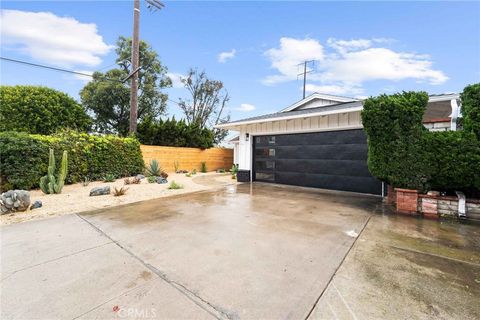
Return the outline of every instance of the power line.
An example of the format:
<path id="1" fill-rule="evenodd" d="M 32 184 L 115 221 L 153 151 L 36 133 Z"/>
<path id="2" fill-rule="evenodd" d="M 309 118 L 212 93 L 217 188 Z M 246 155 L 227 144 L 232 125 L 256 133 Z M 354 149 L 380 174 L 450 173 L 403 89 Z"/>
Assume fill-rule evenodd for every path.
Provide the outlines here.
<path id="1" fill-rule="evenodd" d="M 93 78 L 93 75 L 91 74 L 84 73 L 66 69 L 55 67 L 24 61 L 10 58 L 2 57 L 0 57 L 1 60 L 27 65 L 51 70 L 56 71 L 85 76 L 92 78 Z M 113 79 L 105 77 L 101 77 L 102 79 L 114 82 L 124 83 L 121 80 Z"/>
<path id="2" fill-rule="evenodd" d="M 314 67 L 315 60 L 307 60 L 302 63 L 298 64 L 297 66 L 303 65 L 304 69 L 304 71 L 298 74 L 297 77 L 301 75 L 303 76 L 303 99 L 305 99 L 306 89 L 307 74 L 313 72 L 313 70 L 307 70 L 307 66 L 308 64 L 312 64 Z"/>

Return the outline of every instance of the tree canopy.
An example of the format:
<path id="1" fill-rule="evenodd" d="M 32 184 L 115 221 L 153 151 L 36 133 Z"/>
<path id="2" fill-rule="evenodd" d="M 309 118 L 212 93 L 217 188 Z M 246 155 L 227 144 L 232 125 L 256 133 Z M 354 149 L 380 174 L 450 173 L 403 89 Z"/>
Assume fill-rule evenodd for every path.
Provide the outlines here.
<path id="1" fill-rule="evenodd" d="M 218 124 L 229 121 L 229 115 L 225 115 L 225 108 L 230 98 L 221 81 L 209 79 L 205 72 L 194 69 L 190 69 L 186 77 L 182 78 L 182 83 L 191 95 L 191 99 L 180 99 L 179 106 L 183 111 L 188 124 L 197 124 L 201 129 L 206 128 L 212 128 L 214 135 L 214 141 L 217 145 L 228 135 L 226 130 L 217 129 L 212 127 Z"/>
<path id="2" fill-rule="evenodd" d="M 130 81 L 122 82 L 131 72 L 131 38 L 120 37 L 117 42 L 116 52 L 117 56 L 116 63 L 119 66 L 104 73 L 94 72 L 93 79 L 80 92 L 82 103 L 86 109 L 92 112 L 94 129 L 102 133 L 117 133 L 124 136 L 128 134 L 130 108 Z M 138 120 L 149 118 L 157 119 L 165 113 L 167 97 L 161 90 L 172 85 L 166 74 L 168 69 L 160 61 L 158 55 L 147 42 L 140 41 L 139 62 L 141 68 L 138 74 L 139 78 L 138 83 L 139 87 L 138 94 Z"/>
<path id="3" fill-rule="evenodd" d="M 91 120 L 81 105 L 68 95 L 62 92 L 47 87 L 39 86 L 30 86 L 18 85 L 16 86 L 0 86 L 0 131 L 16 131 L 37 134 L 52 134 L 59 130 L 67 128 L 74 129 L 80 131 L 87 131 L 91 124 Z"/>

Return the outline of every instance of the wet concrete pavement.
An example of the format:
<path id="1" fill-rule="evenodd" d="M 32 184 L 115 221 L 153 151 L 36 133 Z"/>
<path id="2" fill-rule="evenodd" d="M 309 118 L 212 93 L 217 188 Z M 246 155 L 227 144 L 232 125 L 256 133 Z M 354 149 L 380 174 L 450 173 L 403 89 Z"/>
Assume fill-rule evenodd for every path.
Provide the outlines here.
<path id="1" fill-rule="evenodd" d="M 446 222 L 440 222 L 401 216 L 385 216 L 375 215 L 370 220 L 367 226 L 351 250 L 311 314 L 309 319 L 480 319 L 480 226 Z"/>
<path id="2" fill-rule="evenodd" d="M 291 187 L 283 187 L 263 184 L 227 186 L 219 191 L 201 192 L 154 200 L 86 213 L 1 227 L 1 319 L 77 319 L 154 318 L 289 319 L 368 319 L 427 318 L 462 316 L 467 319 L 480 314 L 474 302 L 479 296 L 480 235 L 478 227 L 450 224 L 380 214 L 383 208 L 379 198 Z"/>

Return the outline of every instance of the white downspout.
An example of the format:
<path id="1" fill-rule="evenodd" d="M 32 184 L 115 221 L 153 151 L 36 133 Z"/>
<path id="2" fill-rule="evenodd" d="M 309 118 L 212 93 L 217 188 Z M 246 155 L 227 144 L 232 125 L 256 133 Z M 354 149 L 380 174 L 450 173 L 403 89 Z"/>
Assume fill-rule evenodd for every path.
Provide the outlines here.
<path id="1" fill-rule="evenodd" d="M 457 191 L 456 192 L 458 199 L 458 216 L 461 218 L 466 218 L 466 198 L 463 192 Z"/>
<path id="2" fill-rule="evenodd" d="M 451 107 L 452 111 L 450 116 L 451 120 L 451 125 L 450 129 L 453 131 L 457 131 L 457 118 L 461 116 L 460 111 L 460 107 L 457 102 L 457 99 L 452 99 L 451 102 Z"/>
<path id="3" fill-rule="evenodd" d="M 451 103 L 452 112 L 450 116 L 451 120 L 451 130 L 456 132 L 457 128 L 457 118 L 461 116 L 460 107 L 457 102 L 457 99 L 453 99 L 452 98 Z M 456 194 L 458 198 L 458 216 L 461 218 L 466 218 L 466 198 L 463 192 L 457 191 L 456 190 Z"/>

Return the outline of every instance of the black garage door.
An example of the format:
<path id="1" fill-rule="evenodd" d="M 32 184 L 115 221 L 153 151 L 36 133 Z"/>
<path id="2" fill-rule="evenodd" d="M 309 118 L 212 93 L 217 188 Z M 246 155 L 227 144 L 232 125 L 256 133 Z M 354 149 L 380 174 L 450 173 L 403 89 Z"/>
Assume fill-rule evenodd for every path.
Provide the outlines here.
<path id="1" fill-rule="evenodd" d="M 295 134 L 260 136 L 254 137 L 253 148 L 254 179 L 260 181 L 346 191 L 374 194 L 381 194 L 382 188 L 380 181 L 371 176 L 367 166 L 367 141 L 363 129 L 353 130 Z"/>

